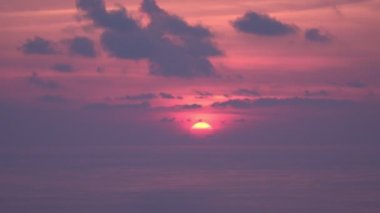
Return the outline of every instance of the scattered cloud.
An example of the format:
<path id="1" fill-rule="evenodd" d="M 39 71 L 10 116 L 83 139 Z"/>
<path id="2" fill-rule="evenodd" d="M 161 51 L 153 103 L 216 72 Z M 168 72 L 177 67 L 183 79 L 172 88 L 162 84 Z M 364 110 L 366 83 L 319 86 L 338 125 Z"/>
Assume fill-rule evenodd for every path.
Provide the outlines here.
<path id="1" fill-rule="evenodd" d="M 187 110 L 198 109 L 202 108 L 202 105 L 196 104 L 187 104 L 183 105 L 178 105 L 173 108 L 177 109 L 182 110 Z"/>
<path id="2" fill-rule="evenodd" d="M 114 110 L 133 109 L 149 109 L 150 107 L 150 103 L 148 102 L 140 102 L 142 103 L 132 104 L 115 104 L 115 105 L 104 103 L 96 103 L 85 105 L 83 108 L 86 110 Z"/>
<path id="3" fill-rule="evenodd" d="M 200 91 L 199 90 L 195 91 L 195 92 L 197 96 L 196 98 L 200 99 L 209 98 L 207 97 L 211 97 L 214 95 L 210 92 L 204 91 Z"/>
<path id="4" fill-rule="evenodd" d="M 57 63 L 58 64 L 54 64 L 51 68 L 52 70 L 62 73 L 69 73 L 74 72 L 74 68 L 73 66 L 69 64 Z"/>
<path id="5" fill-rule="evenodd" d="M 327 32 L 323 32 L 319 29 L 315 28 L 310 28 L 312 29 L 307 29 L 305 32 L 305 39 L 312 42 L 327 43 L 332 41 L 332 36 Z"/>
<path id="6" fill-rule="evenodd" d="M 94 42 L 90 39 L 86 37 L 78 36 L 64 41 L 68 46 L 70 54 L 77 55 L 85 57 L 92 58 L 96 57 L 97 54 L 96 53 L 95 46 Z"/>
<path id="7" fill-rule="evenodd" d="M 201 109 L 202 107 L 202 105 L 196 104 L 186 104 L 182 105 L 176 105 L 168 108 L 175 110 L 190 110 Z"/>
<path id="8" fill-rule="evenodd" d="M 254 103 L 254 101 L 249 99 L 232 99 L 227 101 L 221 102 L 216 102 L 211 105 L 212 107 L 217 108 L 226 108 L 228 107 L 242 109 L 249 108 L 253 107 Z"/>
<path id="9" fill-rule="evenodd" d="M 308 97 L 323 96 L 328 96 L 329 94 L 328 92 L 324 90 L 316 91 L 312 91 L 306 90 L 305 92 L 304 90 L 304 95 Z"/>
<path id="10" fill-rule="evenodd" d="M 170 93 L 166 93 L 162 92 L 157 94 L 153 93 L 140 93 L 142 94 L 128 95 L 120 98 L 122 99 L 134 101 L 145 100 L 150 100 L 159 98 L 166 99 L 183 99 L 183 97 L 181 96 L 177 96 Z"/>
<path id="11" fill-rule="evenodd" d="M 182 99 L 184 98 L 180 96 L 176 96 L 169 93 L 163 93 L 163 92 L 159 94 L 161 98 L 166 99 Z"/>
<path id="12" fill-rule="evenodd" d="M 150 19 L 150 23 L 146 26 L 142 27 L 139 21 L 130 16 L 125 8 L 121 6 L 118 10 L 107 11 L 103 0 L 77 0 L 76 4 L 78 9 L 83 12 L 85 18 L 90 19 L 96 27 L 102 28 L 105 30 L 100 37 L 100 41 L 103 47 L 110 56 L 124 59 L 135 60 L 139 60 L 144 59 L 150 61 L 150 74 L 171 77 L 190 77 L 211 76 L 215 76 L 215 70 L 208 57 L 222 55 L 222 53 L 211 40 L 213 36 L 211 32 L 206 28 L 200 25 L 191 25 L 181 18 L 177 16 L 169 14 L 158 6 L 154 0 L 144 0 L 141 5 L 141 12 L 145 13 Z"/>
<path id="13" fill-rule="evenodd" d="M 175 99 L 176 97 L 171 94 L 167 93 L 160 93 L 160 97 L 166 99 Z"/>
<path id="14" fill-rule="evenodd" d="M 104 102 L 88 104 L 83 107 L 83 109 L 88 110 L 118 110 L 131 109 L 158 111 L 181 111 L 192 110 L 201 109 L 203 105 L 195 104 L 188 104 L 169 106 L 153 106 L 147 101 L 143 101 L 141 102 L 136 103 L 118 104 L 112 104 Z"/>
<path id="15" fill-rule="evenodd" d="M 54 44 L 53 42 L 43 38 L 37 36 L 31 39 L 26 40 L 22 45 L 20 49 L 25 54 L 31 54 L 48 55 L 57 54 L 58 52 L 55 48 Z"/>
<path id="16" fill-rule="evenodd" d="M 237 18 L 236 20 L 232 21 L 232 26 L 240 32 L 251 34 L 254 34 L 262 36 L 282 36 L 296 33 L 298 30 L 297 26 L 289 24 L 284 23 L 280 21 L 265 14 L 261 14 L 253 11 L 248 11 L 242 16 Z"/>
<path id="17" fill-rule="evenodd" d="M 61 87 L 61 85 L 57 82 L 53 80 L 46 80 L 41 78 L 37 73 L 33 73 L 32 76 L 28 77 L 27 80 L 32 84 L 41 88 L 46 89 L 57 89 Z"/>
<path id="18" fill-rule="evenodd" d="M 215 108 L 228 108 L 245 109 L 257 107 L 265 107 L 288 106 L 317 106 L 321 107 L 326 106 L 340 106 L 349 105 L 354 102 L 347 100 L 323 99 L 316 99 L 300 98 L 296 97 L 294 98 L 279 99 L 277 98 L 263 98 L 254 100 L 250 99 L 234 99 L 223 102 L 214 102 L 211 106 Z"/>
<path id="19" fill-rule="evenodd" d="M 240 89 L 233 91 L 233 95 L 244 96 L 261 96 L 260 92 L 256 90 L 246 89 Z"/>

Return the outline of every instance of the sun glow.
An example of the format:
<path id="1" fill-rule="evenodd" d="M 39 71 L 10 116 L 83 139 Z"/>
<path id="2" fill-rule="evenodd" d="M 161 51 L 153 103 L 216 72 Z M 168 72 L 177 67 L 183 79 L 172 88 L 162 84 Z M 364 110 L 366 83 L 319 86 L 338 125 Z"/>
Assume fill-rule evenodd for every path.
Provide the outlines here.
<path id="1" fill-rule="evenodd" d="M 193 130 L 211 130 L 212 128 L 212 126 L 206 122 L 199 122 L 195 123 L 192 127 Z"/>

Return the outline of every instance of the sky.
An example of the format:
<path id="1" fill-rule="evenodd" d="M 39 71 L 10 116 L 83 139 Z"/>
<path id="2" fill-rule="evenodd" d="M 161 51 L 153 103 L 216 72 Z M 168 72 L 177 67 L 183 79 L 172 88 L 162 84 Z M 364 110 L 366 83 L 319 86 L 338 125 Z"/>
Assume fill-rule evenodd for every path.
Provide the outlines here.
<path id="1" fill-rule="evenodd" d="M 37 212 L 112 212 L 171 212 L 228 213 L 232 212 L 289 213 L 299 212 L 320 213 L 374 213 L 380 211 L 380 111 L 380 27 L 380 0 L 255 0 L 184 1 L 162 0 L 18 0 L 8 1 L 0 0 L 0 189 L 0 211 L 10 213 Z M 213 129 L 202 130 L 191 128 L 196 122 L 207 122 Z"/>

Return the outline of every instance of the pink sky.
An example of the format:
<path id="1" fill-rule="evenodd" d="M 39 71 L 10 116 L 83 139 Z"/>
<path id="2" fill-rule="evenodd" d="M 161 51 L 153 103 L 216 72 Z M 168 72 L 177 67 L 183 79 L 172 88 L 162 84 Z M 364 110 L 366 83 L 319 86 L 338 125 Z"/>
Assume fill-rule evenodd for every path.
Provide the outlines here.
<path id="1" fill-rule="evenodd" d="M 313 213 L 375 213 L 379 212 L 379 157 L 380 53 L 379 0 L 254 0 L 197 0 L 189 1 L 167 0 L 0 0 L 0 197 L 0 212 L 14 213 L 29 212 L 95 212 L 133 212 L 230 213 L 251 212 L 284 213 L 304 212 Z M 190 126 L 199 121 L 205 121 L 213 127 L 211 133 L 195 135 Z"/>
<path id="2" fill-rule="evenodd" d="M 64 107 L 80 108 L 87 104 L 97 103 L 122 104 L 120 97 L 150 93 L 169 93 L 183 98 L 175 100 L 152 100 L 151 104 L 155 107 L 196 104 L 204 106 L 204 110 L 209 112 L 208 106 L 214 103 L 236 98 L 243 99 L 245 95 L 234 97 L 233 92 L 240 89 L 255 91 L 260 94 L 259 98 L 285 98 L 304 97 L 306 93 L 312 98 L 340 99 L 358 101 L 378 101 L 379 75 L 378 48 L 380 32 L 377 24 L 379 1 L 311 1 L 305 2 L 283 1 L 218 1 L 218 5 L 211 1 L 196 2 L 158 1 L 159 5 L 170 14 L 174 14 L 186 21 L 191 25 L 202 24 L 214 34 L 211 42 L 222 51 L 223 55 L 209 58 L 218 77 L 198 77 L 189 79 L 180 77 L 162 77 L 149 74 L 148 60 L 120 59 L 110 56 L 98 41 L 103 29 L 91 25 L 91 20 L 78 21 L 81 14 L 75 6 L 75 1 L 50 1 L 34 0 L 27 3 L 23 1 L 13 1 L 3 5 L 0 9 L 0 21 L 2 28 L 0 69 L 2 74 L 0 78 L 1 84 L 0 96 L 4 99 L 34 105 L 41 105 L 36 98 L 46 95 L 57 96 L 70 100 Z M 93 40 L 95 49 L 98 54 L 96 58 L 88 58 L 69 55 L 65 53 L 53 55 L 23 54 L 19 47 L 36 36 L 52 41 L 64 49 L 62 40 L 78 36 L 84 36 Z M 297 26 L 297 33 L 281 36 L 266 36 L 240 32 L 232 26 L 232 22 L 248 11 L 252 11 L 264 14 L 282 23 Z M 139 11 L 140 1 L 105 1 L 109 10 L 115 9 L 117 3 L 125 7 L 134 18 L 142 20 L 143 25 L 149 24 L 149 18 Z M 329 42 L 315 42 L 307 40 L 304 35 L 306 30 L 312 28 L 319 29 L 321 33 L 328 34 Z M 63 87 L 51 90 L 34 85 L 27 81 L 34 73 L 41 81 L 54 81 Z M 69 65 L 74 72 L 62 73 L 53 71 L 52 67 L 57 64 Z M 210 92 L 212 96 L 200 99 L 196 97 L 198 91 Z M 85 27 L 92 30 L 86 32 Z"/>

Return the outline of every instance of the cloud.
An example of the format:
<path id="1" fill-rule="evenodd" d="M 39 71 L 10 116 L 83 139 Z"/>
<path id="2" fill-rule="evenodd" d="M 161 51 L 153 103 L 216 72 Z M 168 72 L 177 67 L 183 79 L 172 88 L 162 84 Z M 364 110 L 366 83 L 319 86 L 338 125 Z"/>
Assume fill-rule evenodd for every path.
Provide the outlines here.
<path id="1" fill-rule="evenodd" d="M 144 94 L 132 95 L 128 95 L 123 98 L 123 99 L 130 100 L 149 100 L 157 98 L 157 96 L 155 94 L 151 93 L 142 93 Z"/>
<path id="2" fill-rule="evenodd" d="M 88 110 L 118 110 L 133 109 L 137 109 L 135 110 L 142 109 L 149 109 L 150 107 L 150 103 L 148 102 L 140 102 L 142 103 L 132 104 L 115 104 L 115 105 L 104 103 L 97 103 L 89 104 L 84 106 L 83 109 Z"/>
<path id="3" fill-rule="evenodd" d="M 126 9 L 120 6 L 119 10 L 107 11 L 103 0 L 77 0 L 77 7 L 84 13 L 84 17 L 89 19 L 97 26 L 105 30 L 100 37 L 100 41 L 103 47 L 110 56 L 124 59 L 135 60 L 148 60 L 150 64 L 149 68 L 150 74 L 169 77 L 190 77 L 211 76 L 215 76 L 215 70 L 208 57 L 222 55 L 222 53 L 211 41 L 213 35 L 208 29 L 200 25 L 191 25 L 179 17 L 168 13 L 159 7 L 154 0 L 144 0 L 141 5 L 141 12 L 145 13 L 150 19 L 150 23 L 144 27 L 135 19 L 128 14 Z"/>
<path id="4" fill-rule="evenodd" d="M 259 107 L 265 107 L 288 106 L 308 106 L 329 107 L 349 105 L 353 104 L 353 102 L 348 100 L 323 99 L 314 99 L 300 98 L 296 97 L 294 98 L 279 99 L 277 98 L 263 98 L 254 100 L 250 99 L 234 99 L 223 102 L 214 102 L 211 106 L 215 108 L 228 108 L 245 109 Z"/>
<path id="5" fill-rule="evenodd" d="M 194 110 L 203 108 L 203 106 L 198 104 L 185 104 L 181 105 L 167 106 L 163 106 L 154 108 L 155 110 L 170 111 L 180 111 L 185 110 L 183 111 L 190 110 Z"/>
<path id="6" fill-rule="evenodd" d="M 155 52 L 162 48 L 160 45 L 154 43 L 150 37 L 146 35 L 141 31 L 126 32 L 114 31 L 109 30 L 104 32 L 101 36 L 100 41 L 103 47 L 103 49 L 107 51 L 110 56 L 118 58 L 134 60 L 149 59 L 155 57 Z"/>
<path id="7" fill-rule="evenodd" d="M 211 105 L 212 107 L 217 108 L 224 108 L 228 107 L 242 109 L 251 108 L 253 105 L 254 103 L 255 102 L 249 99 L 233 99 L 231 100 L 230 100 L 222 102 L 216 102 Z"/>
<path id="8" fill-rule="evenodd" d="M 234 95 L 243 96 L 258 96 L 262 95 L 256 90 L 244 89 L 237 89 L 239 90 L 235 90 L 233 93 Z"/>
<path id="9" fill-rule="evenodd" d="M 143 101 L 138 103 L 116 104 L 112 104 L 100 102 L 101 103 L 94 103 L 88 104 L 83 107 L 83 109 L 88 110 L 125 110 L 129 109 L 136 110 L 141 110 L 162 111 L 181 111 L 192 110 L 201 109 L 203 105 L 195 104 L 186 104 L 182 105 L 166 106 L 153 106 L 147 101 Z"/>
<path id="10" fill-rule="evenodd" d="M 212 93 L 205 91 L 197 91 L 199 90 L 195 91 L 195 92 L 197 95 L 196 99 L 197 98 L 202 99 L 210 97 L 214 96 L 213 95 Z"/>
<path id="11" fill-rule="evenodd" d="M 325 107 L 332 106 L 330 107 L 339 106 L 349 105 L 353 104 L 353 102 L 349 100 L 345 100 L 325 99 L 316 99 L 300 98 L 297 97 L 293 98 L 280 99 L 274 98 L 265 98 L 256 100 L 254 103 L 255 106 L 263 107 L 282 106 L 327 106 Z"/>
<path id="12" fill-rule="evenodd" d="M 108 29 L 108 30 L 117 31 L 130 32 L 139 29 L 138 23 L 131 17 L 130 17 L 125 8 L 121 7 L 117 10 L 109 11 L 106 10 L 105 4 L 103 0 L 77 0 L 76 5 L 78 9 L 84 12 L 85 17 L 92 20 L 95 26 Z"/>
<path id="13" fill-rule="evenodd" d="M 238 18 L 232 22 L 232 26 L 237 30 L 244 33 L 260 35 L 261 36 L 282 36 L 296 33 L 299 29 L 294 25 L 283 23 L 265 14 L 262 14 L 251 11 L 247 11 L 243 16 Z"/>
<path id="14" fill-rule="evenodd" d="M 182 99 L 182 97 L 180 96 L 175 96 L 169 93 L 163 93 L 163 92 L 159 94 L 161 98 L 166 99 Z"/>
<path id="15" fill-rule="evenodd" d="M 149 100 L 160 98 L 165 99 L 183 99 L 183 97 L 181 96 L 176 96 L 172 94 L 168 93 L 167 93 L 162 92 L 158 94 L 152 93 L 144 93 L 132 95 L 129 95 L 119 98 L 122 99 L 134 101 Z"/>
<path id="16" fill-rule="evenodd" d="M 196 104 L 187 104 L 183 105 L 177 105 L 171 108 L 178 110 L 190 110 L 201 109 L 202 107 L 202 105 Z"/>
<path id="17" fill-rule="evenodd" d="M 56 63 L 58 64 L 54 64 L 51 68 L 52 70 L 62 73 L 70 73 L 74 71 L 74 67 L 72 65 L 68 64 Z"/>
<path id="18" fill-rule="evenodd" d="M 58 104 L 66 103 L 67 101 L 67 99 L 65 97 L 57 95 L 44 95 L 46 96 L 42 96 L 38 98 L 39 101 L 47 103 Z"/>
<path id="19" fill-rule="evenodd" d="M 96 53 L 94 42 L 90 39 L 86 37 L 82 37 L 78 36 L 80 37 L 76 37 L 69 39 L 68 39 L 63 42 L 67 43 L 67 44 L 69 48 L 69 52 L 72 54 L 81 56 L 86 57 L 92 58 L 96 57 L 97 54 Z"/>
<path id="20" fill-rule="evenodd" d="M 353 88 L 363 88 L 367 87 L 367 84 L 364 83 L 360 81 L 349 81 L 351 82 L 347 82 L 346 85 L 347 86 Z"/>
<path id="21" fill-rule="evenodd" d="M 145 12 L 149 16 L 155 19 L 151 20 L 150 26 L 153 28 L 157 28 L 157 31 L 160 31 L 172 33 L 174 35 L 197 36 L 207 38 L 205 37 L 211 36 L 211 32 L 207 29 L 200 25 L 192 26 L 187 23 L 181 18 L 177 16 L 168 14 L 165 10 L 161 9 L 157 4 L 155 0 L 143 0 L 141 7 L 141 11 Z"/>
<path id="22" fill-rule="evenodd" d="M 22 45 L 20 49 L 25 54 L 31 54 L 48 55 L 57 54 L 58 52 L 55 48 L 53 42 L 37 36 L 31 39 L 26 40 Z"/>
<path id="23" fill-rule="evenodd" d="M 304 95 L 309 97 L 318 96 L 328 96 L 329 94 L 328 92 L 324 90 L 316 91 L 312 91 L 306 90 L 304 93 Z"/>
<path id="24" fill-rule="evenodd" d="M 28 77 L 28 81 L 32 84 L 41 88 L 46 89 L 57 89 L 61 87 L 61 86 L 58 82 L 51 80 L 45 80 L 40 77 L 39 76 L 37 73 L 33 73 L 32 76 Z"/>
<path id="25" fill-rule="evenodd" d="M 327 43 L 332 41 L 332 37 L 329 33 L 325 32 L 323 32 L 319 29 L 315 28 L 310 28 L 312 29 L 307 29 L 305 32 L 305 39 L 312 42 Z"/>

